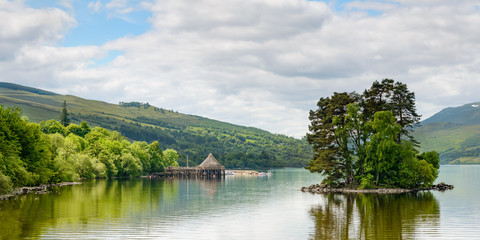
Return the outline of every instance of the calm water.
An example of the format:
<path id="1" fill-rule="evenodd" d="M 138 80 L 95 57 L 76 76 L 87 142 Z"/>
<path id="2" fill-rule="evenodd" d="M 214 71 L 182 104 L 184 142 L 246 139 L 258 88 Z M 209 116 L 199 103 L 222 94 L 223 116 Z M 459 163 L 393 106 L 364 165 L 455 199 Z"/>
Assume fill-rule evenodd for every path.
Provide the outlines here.
<path id="1" fill-rule="evenodd" d="M 300 192 L 299 187 L 321 182 L 320 176 L 301 169 L 276 169 L 270 177 L 247 177 L 231 176 L 219 181 L 193 180 L 135 179 L 123 181 L 115 180 L 102 180 L 87 182 L 81 185 L 63 187 L 50 194 L 38 195 L 27 195 L 0 202 L 0 238 L 5 239 L 127 239 L 135 238 L 184 239 L 476 239 L 480 239 L 480 166 L 442 166 L 438 181 L 456 185 L 453 191 L 395 195 L 316 195 Z"/>

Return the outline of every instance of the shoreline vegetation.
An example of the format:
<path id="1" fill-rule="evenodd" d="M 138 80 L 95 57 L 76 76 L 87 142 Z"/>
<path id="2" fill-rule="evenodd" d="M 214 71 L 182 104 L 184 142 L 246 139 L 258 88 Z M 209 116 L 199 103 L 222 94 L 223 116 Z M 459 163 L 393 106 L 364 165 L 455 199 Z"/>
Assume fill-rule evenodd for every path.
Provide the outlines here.
<path id="1" fill-rule="evenodd" d="M 80 182 L 61 182 L 63 183 L 48 184 L 44 184 L 37 186 L 24 187 L 20 187 L 14 190 L 7 194 L 1 195 L 0 196 L 0 201 L 8 199 L 15 196 L 27 194 L 31 193 L 38 194 L 43 194 L 50 193 L 52 189 L 52 188 L 57 187 L 76 185 L 83 184 Z"/>
<path id="2" fill-rule="evenodd" d="M 424 188 L 379 188 L 365 189 L 345 188 L 341 188 L 329 187 L 325 184 L 314 184 L 308 187 L 303 187 L 299 190 L 303 192 L 308 192 L 314 194 L 339 193 L 344 194 L 351 194 L 349 193 L 358 194 L 362 193 L 385 194 L 398 194 L 411 192 L 426 191 L 434 190 L 439 191 L 453 190 L 454 186 L 441 182 L 441 183 Z"/>
<path id="3" fill-rule="evenodd" d="M 85 99 L 71 95 L 62 95 L 16 84 L 0 82 L 0 103 L 7 107 L 23 109 L 23 116 L 28 116 L 31 122 L 39 123 L 53 118 L 60 120 L 59 116 L 66 99 L 70 122 L 77 124 L 85 122 L 92 127 L 101 127 L 111 131 L 117 131 L 129 141 L 144 141 L 148 143 L 157 141 L 162 149 L 175 149 L 179 154 L 178 164 L 184 168 L 188 164 L 193 166 L 201 163 L 209 153 L 213 153 L 217 159 L 225 168 L 236 169 L 262 169 L 288 167 L 304 167 L 313 156 L 313 152 L 310 146 L 304 138 L 300 139 L 256 128 L 239 125 L 166 109 L 141 102 L 121 102 L 115 104 L 89 99 Z"/>
<path id="4" fill-rule="evenodd" d="M 149 144 L 143 141 L 136 141 L 130 142 L 117 131 L 110 131 L 101 127 L 90 128 L 85 121 L 78 125 L 69 123 L 65 103 L 63 107 L 61 122 L 54 120 L 43 121 L 39 124 L 30 122 L 27 118 L 21 117 L 21 110 L 17 108 L 6 108 L 0 105 L 0 194 L 10 194 L 14 191 L 23 190 L 45 189 L 46 186 L 78 181 L 84 179 L 134 177 L 157 172 L 163 172 L 169 166 L 178 166 L 177 160 L 179 156 L 176 150 L 170 149 L 163 150 L 160 146 L 159 142 L 155 141 Z"/>
<path id="5" fill-rule="evenodd" d="M 143 141 L 129 141 L 117 131 L 110 131 L 101 127 L 90 128 L 85 121 L 79 125 L 70 123 L 66 106 L 66 100 L 62 106 L 60 121 L 53 120 L 43 121 L 38 124 L 30 122 L 27 117 L 22 117 L 22 110 L 18 108 L 10 108 L 0 105 L 0 168 L 0 200 L 8 199 L 14 196 L 31 193 L 42 194 L 50 192 L 50 188 L 79 184 L 77 181 L 91 179 L 104 179 L 152 176 L 153 173 L 164 173 L 166 168 L 170 166 L 178 166 L 178 161 L 179 156 L 176 150 L 170 149 L 163 150 L 157 140 L 149 144 Z M 240 176 L 255 176 L 259 174 L 256 170 L 233 170 L 232 172 Z"/>
<path id="6" fill-rule="evenodd" d="M 9 199 L 16 196 L 33 193 L 34 194 L 45 194 L 53 192 L 51 188 L 83 184 L 82 182 L 72 181 L 74 182 L 66 182 L 47 184 L 43 184 L 36 186 L 29 186 L 19 187 L 6 194 L 0 194 L 0 201 Z M 259 172 L 255 170 L 230 170 L 237 176 L 258 176 Z M 141 178 L 145 178 L 152 177 L 152 175 L 146 175 L 142 176 L 138 176 Z M 165 178 L 168 176 L 159 176 Z M 114 177 L 115 180 L 120 178 Z"/>

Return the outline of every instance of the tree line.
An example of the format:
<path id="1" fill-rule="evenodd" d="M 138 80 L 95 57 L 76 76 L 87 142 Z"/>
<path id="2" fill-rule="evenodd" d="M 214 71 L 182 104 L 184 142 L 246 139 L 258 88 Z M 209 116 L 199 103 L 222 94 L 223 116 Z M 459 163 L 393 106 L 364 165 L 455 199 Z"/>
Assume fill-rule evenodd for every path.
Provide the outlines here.
<path id="1" fill-rule="evenodd" d="M 43 121 L 39 124 L 29 122 L 27 118 L 21 117 L 21 110 L 17 108 L 6 108 L 0 105 L 0 194 L 8 193 L 13 187 L 30 186 L 92 178 L 104 178 L 138 176 L 144 174 L 164 171 L 167 166 L 177 166 L 178 153 L 173 149 L 162 150 L 159 143 L 155 141 L 149 144 L 143 141 L 129 142 L 118 132 L 99 127 L 90 128 L 87 123 L 62 125 L 59 121 L 53 120 Z M 64 111 L 60 117 L 65 124 L 67 118 L 62 118 Z"/>
<path id="2" fill-rule="evenodd" d="M 209 153 L 213 153 L 219 162 L 227 168 L 248 168 L 253 169 L 279 167 L 304 167 L 313 155 L 312 148 L 305 139 L 300 140 L 282 135 L 259 131 L 235 129 L 216 127 L 190 126 L 186 124 L 176 124 L 159 121 L 155 119 L 144 117 L 138 117 L 132 122 L 95 115 L 82 115 L 80 119 L 77 115 L 73 115 L 72 120 L 78 121 L 82 120 L 99 126 L 120 132 L 127 138 L 149 142 L 158 141 L 163 148 L 176 149 L 180 156 L 178 163 L 182 166 L 186 166 L 186 158 L 189 157 L 189 166 L 194 166 L 201 163 Z M 148 124 L 153 126 L 144 126 L 140 123 Z"/>
<path id="3" fill-rule="evenodd" d="M 311 122 L 307 136 L 307 141 L 314 147 L 314 156 L 306 168 L 313 172 L 317 172 L 325 175 L 324 182 L 328 185 L 336 187 L 346 186 L 355 188 L 396 187 L 410 188 L 431 186 L 438 175 L 439 161 L 439 153 L 433 152 L 419 153 L 416 149 L 419 144 L 411 135 L 413 128 L 419 124 L 420 116 L 416 113 L 415 100 L 415 94 L 409 91 L 406 84 L 389 79 L 385 79 L 380 82 L 376 81 L 361 94 L 354 92 L 334 93 L 331 97 L 321 98 L 317 104 L 318 108 L 310 113 L 309 118 Z"/>

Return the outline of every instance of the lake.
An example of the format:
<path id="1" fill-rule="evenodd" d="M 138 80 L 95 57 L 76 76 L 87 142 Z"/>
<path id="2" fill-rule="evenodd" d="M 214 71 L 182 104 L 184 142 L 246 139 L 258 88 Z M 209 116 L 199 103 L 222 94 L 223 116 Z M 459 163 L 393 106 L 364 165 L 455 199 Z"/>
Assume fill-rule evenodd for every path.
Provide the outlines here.
<path id="1" fill-rule="evenodd" d="M 322 182 L 321 176 L 302 169 L 274 169 L 271 176 L 253 177 L 231 176 L 218 180 L 140 178 L 127 180 L 96 180 L 77 185 L 58 188 L 49 194 L 31 194 L 0 201 L 0 238 L 5 239 L 193 239 L 469 239 L 480 238 L 480 166 L 441 166 L 440 175 L 437 181 L 455 185 L 455 189 L 444 192 L 421 192 L 413 194 L 383 195 L 369 194 L 333 195 L 315 195 L 299 191 L 300 187 Z"/>

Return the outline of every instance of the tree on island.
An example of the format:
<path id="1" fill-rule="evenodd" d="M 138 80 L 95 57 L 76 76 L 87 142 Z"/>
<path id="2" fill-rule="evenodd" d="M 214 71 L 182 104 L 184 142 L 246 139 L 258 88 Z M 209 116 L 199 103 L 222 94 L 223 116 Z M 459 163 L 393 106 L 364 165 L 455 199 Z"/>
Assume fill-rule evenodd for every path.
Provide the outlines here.
<path id="1" fill-rule="evenodd" d="M 61 124 L 65 127 L 66 127 L 70 124 L 69 113 L 68 114 L 66 99 L 61 106 L 60 115 L 60 119 L 59 119 Z"/>
<path id="2" fill-rule="evenodd" d="M 330 186 L 337 187 L 365 188 L 382 187 L 398 187 L 405 188 L 430 187 L 438 175 L 439 156 L 437 152 L 420 153 L 415 149 L 418 145 L 411 133 L 413 129 L 419 122 L 420 117 L 416 112 L 414 93 L 409 91 L 405 84 L 389 79 L 385 79 L 380 82 L 375 81 L 370 89 L 365 90 L 361 95 L 357 93 L 334 93 L 332 97 L 320 98 L 317 104 L 318 109 L 310 112 L 310 124 L 306 140 L 314 147 L 314 157 L 308 164 L 306 168 L 313 172 L 318 172 L 325 176 L 323 182 Z"/>

